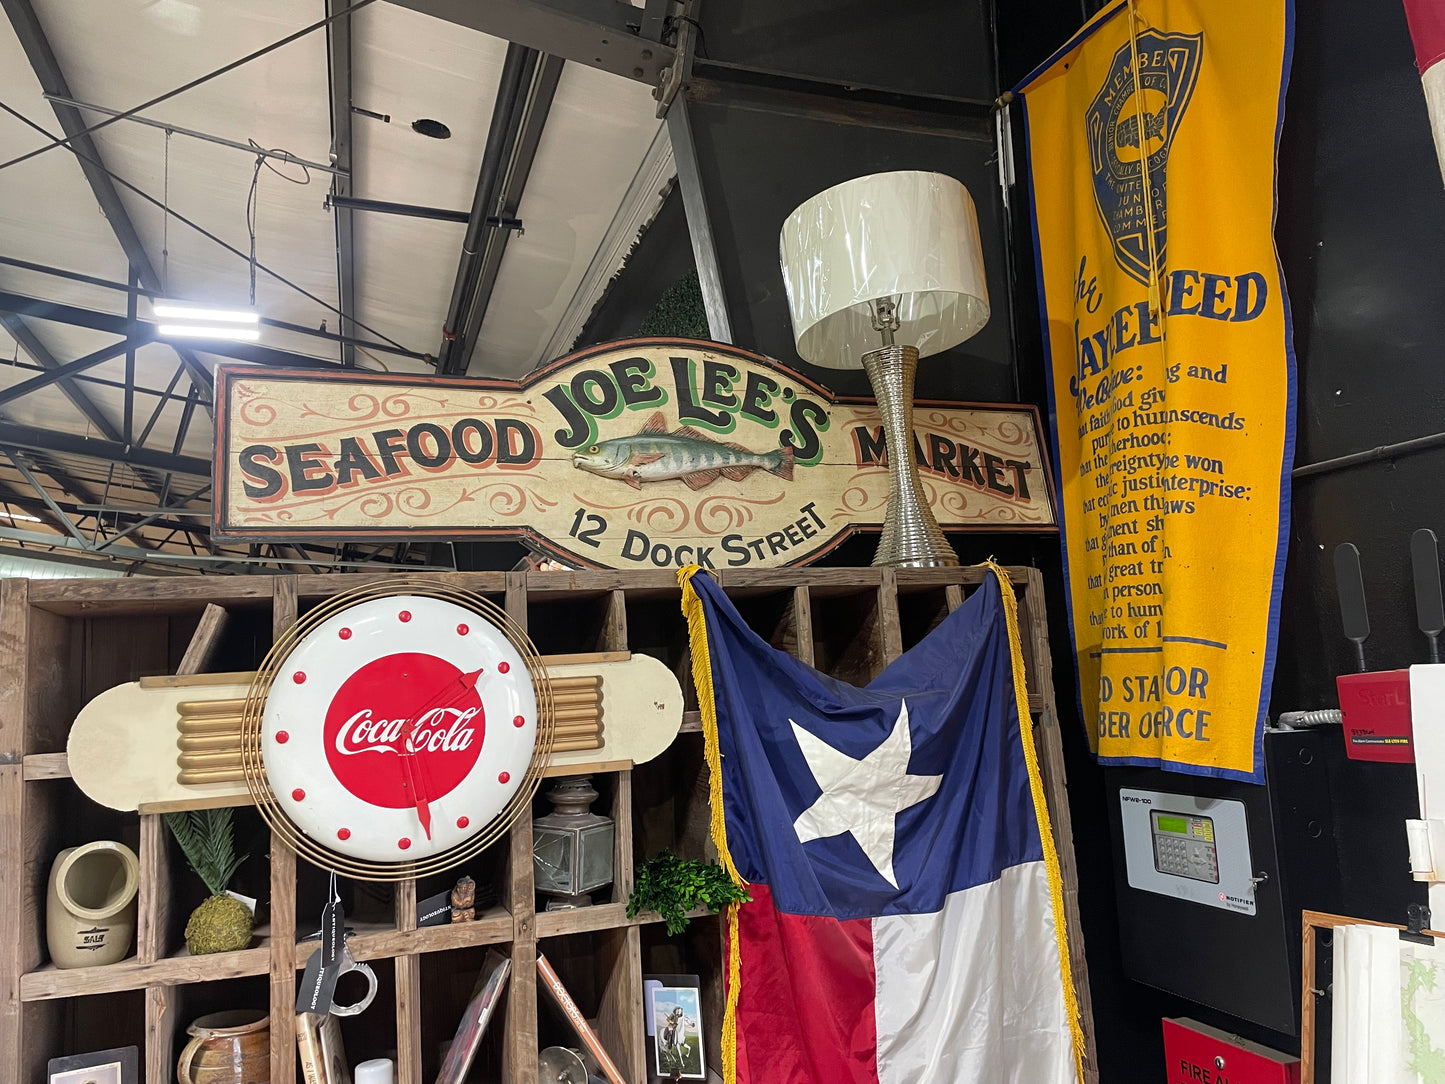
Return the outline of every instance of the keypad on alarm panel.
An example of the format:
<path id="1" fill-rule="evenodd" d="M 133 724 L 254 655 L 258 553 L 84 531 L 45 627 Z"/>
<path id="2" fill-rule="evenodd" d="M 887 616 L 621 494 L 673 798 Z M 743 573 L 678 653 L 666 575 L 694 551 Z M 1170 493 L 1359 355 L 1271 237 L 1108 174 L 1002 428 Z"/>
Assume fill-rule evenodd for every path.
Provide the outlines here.
<path id="1" fill-rule="evenodd" d="M 1217 860 L 1214 846 L 1206 842 L 1156 836 L 1156 864 L 1160 872 L 1214 882 L 1218 880 Z"/>

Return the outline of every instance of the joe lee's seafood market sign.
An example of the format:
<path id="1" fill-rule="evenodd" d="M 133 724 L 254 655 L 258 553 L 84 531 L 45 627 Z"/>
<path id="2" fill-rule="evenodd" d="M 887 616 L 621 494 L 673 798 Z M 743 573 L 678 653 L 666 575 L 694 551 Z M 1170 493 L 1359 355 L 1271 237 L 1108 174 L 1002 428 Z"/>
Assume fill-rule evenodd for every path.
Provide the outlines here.
<path id="1" fill-rule="evenodd" d="M 266 370 L 223 366 L 217 373 L 215 535 L 230 540 L 454 539 L 511 535 L 569 564 L 602 567 L 767 567 L 813 561 L 853 533 L 881 527 L 889 490 L 881 422 L 873 401 L 844 399 L 777 363 L 731 346 L 687 340 L 643 339 L 589 348 L 541 368 L 521 382 L 409 376 L 348 370 Z M 1056 521 L 1035 412 L 1031 407 L 918 403 L 915 454 L 926 493 L 944 530 L 1052 530 Z"/>

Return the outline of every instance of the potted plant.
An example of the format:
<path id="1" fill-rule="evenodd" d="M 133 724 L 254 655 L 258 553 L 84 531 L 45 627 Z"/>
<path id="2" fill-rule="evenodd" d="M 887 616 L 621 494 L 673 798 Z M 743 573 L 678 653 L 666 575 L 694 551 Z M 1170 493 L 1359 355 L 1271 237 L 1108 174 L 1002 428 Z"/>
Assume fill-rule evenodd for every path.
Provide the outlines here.
<path id="1" fill-rule="evenodd" d="M 686 912 L 705 905 L 715 914 L 728 904 L 751 902 L 751 897 L 745 889 L 735 884 L 717 863 L 683 859 L 667 850 L 643 864 L 636 872 L 634 889 L 629 898 L 627 912 L 629 919 L 644 910 L 654 910 L 665 920 L 668 936 L 683 932 L 689 921 Z"/>
<path id="2" fill-rule="evenodd" d="M 230 880 L 246 856 L 236 857 L 231 808 L 187 811 L 166 814 L 166 821 L 192 868 L 212 894 L 191 913 L 185 929 L 186 946 L 193 956 L 248 948 L 252 937 L 254 918 L 249 907 L 226 893 Z"/>

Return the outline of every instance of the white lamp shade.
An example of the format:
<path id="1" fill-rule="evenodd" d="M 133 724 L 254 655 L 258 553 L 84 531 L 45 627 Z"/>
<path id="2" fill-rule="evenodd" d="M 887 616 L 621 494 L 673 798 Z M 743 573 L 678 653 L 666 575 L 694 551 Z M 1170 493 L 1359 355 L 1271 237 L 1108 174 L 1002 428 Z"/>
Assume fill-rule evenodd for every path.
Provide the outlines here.
<path id="1" fill-rule="evenodd" d="M 895 300 L 900 326 L 895 342 L 918 347 L 920 357 L 938 353 L 970 338 L 986 324 L 990 313 L 976 210 L 967 188 L 954 178 L 931 172 L 903 171 L 864 176 L 835 186 L 802 203 L 784 222 L 780 238 L 780 256 L 798 353 L 809 363 L 832 368 L 860 368 L 862 355 L 884 345 L 873 325 L 869 302 L 886 297 Z"/>

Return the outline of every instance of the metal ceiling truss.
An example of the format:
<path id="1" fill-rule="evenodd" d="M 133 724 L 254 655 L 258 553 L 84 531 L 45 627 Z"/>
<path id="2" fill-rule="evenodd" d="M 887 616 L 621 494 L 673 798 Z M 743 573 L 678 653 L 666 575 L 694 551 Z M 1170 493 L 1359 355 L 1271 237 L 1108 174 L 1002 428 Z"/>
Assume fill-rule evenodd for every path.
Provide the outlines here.
<path id="1" fill-rule="evenodd" d="M 103 213 L 140 282 L 149 289 L 161 292 L 164 288 L 110 177 L 105 171 L 99 151 L 89 134 L 79 111 L 73 107 L 52 101 L 52 107 L 65 132 Z M 73 95 L 29 0 L 0 0 L 33 69 L 46 93 L 69 99 Z M 211 390 L 211 373 L 188 348 L 174 347 L 192 380 Z"/>
<path id="2" fill-rule="evenodd" d="M 113 314 L 0 290 L 0 319 L 9 328 L 9 319 L 15 317 L 49 320 L 125 337 L 137 346 L 164 341 L 158 337 L 156 325 Z M 207 353 L 268 366 L 318 368 L 335 367 L 336 362 L 250 342 L 207 340 L 201 350 Z M 54 365 L 41 361 L 48 368 L 60 367 L 58 360 Z M 30 353 L 30 347 L 22 340 L 21 345 Z M 190 365 L 185 369 L 190 376 Z"/>
<path id="3" fill-rule="evenodd" d="M 664 79 L 664 71 L 673 63 L 674 50 L 660 42 L 639 36 L 644 22 L 649 22 L 646 11 L 616 0 L 391 0 L 395 4 L 532 49 L 655 86 Z"/>
<path id="4" fill-rule="evenodd" d="M 430 356 L 389 343 L 338 334 L 263 316 L 259 319 L 262 325 L 288 331 L 302 336 L 361 347 L 371 351 L 382 352 L 421 361 L 431 361 Z M 136 296 L 159 296 L 156 291 L 148 290 L 133 279 L 131 285 L 52 266 L 0 255 L 0 265 L 11 266 Z M 466 212 L 437 212 L 459 221 L 466 221 Z M 351 205 L 370 204 L 376 201 L 350 200 Z M 136 320 L 135 311 L 129 311 L 129 319 Z M 326 360 L 312 357 L 312 363 Z M 415 208 L 419 211 L 431 210 L 426 208 Z M 386 207 L 403 206 L 387 204 Z M 133 299 L 128 298 L 128 308 Z"/>
<path id="5" fill-rule="evenodd" d="M 480 331 L 488 310 L 506 248 L 514 228 L 510 223 L 516 222 L 521 200 L 564 65 L 560 57 L 544 54 L 539 56 L 531 91 L 524 103 L 509 164 L 502 176 L 492 199 L 500 224 L 489 228 L 476 275 L 476 284 L 468 301 L 466 322 L 453 359 L 463 373 L 469 367 Z"/>
<path id="6" fill-rule="evenodd" d="M 345 173 L 333 177 L 331 190 L 334 196 L 346 197 L 351 195 L 352 105 L 352 18 L 334 18 L 327 26 L 330 85 L 330 105 L 332 136 L 331 157 L 334 165 Z M 352 337 L 358 335 L 354 320 L 356 301 L 352 209 L 338 204 L 334 208 L 338 278 L 338 300 L 341 316 L 339 330 L 343 336 Z M 326 0 L 326 15 L 332 17 L 350 8 L 352 0 Z M 355 345 L 344 341 L 341 345 L 341 363 L 349 367 L 356 364 Z"/>

